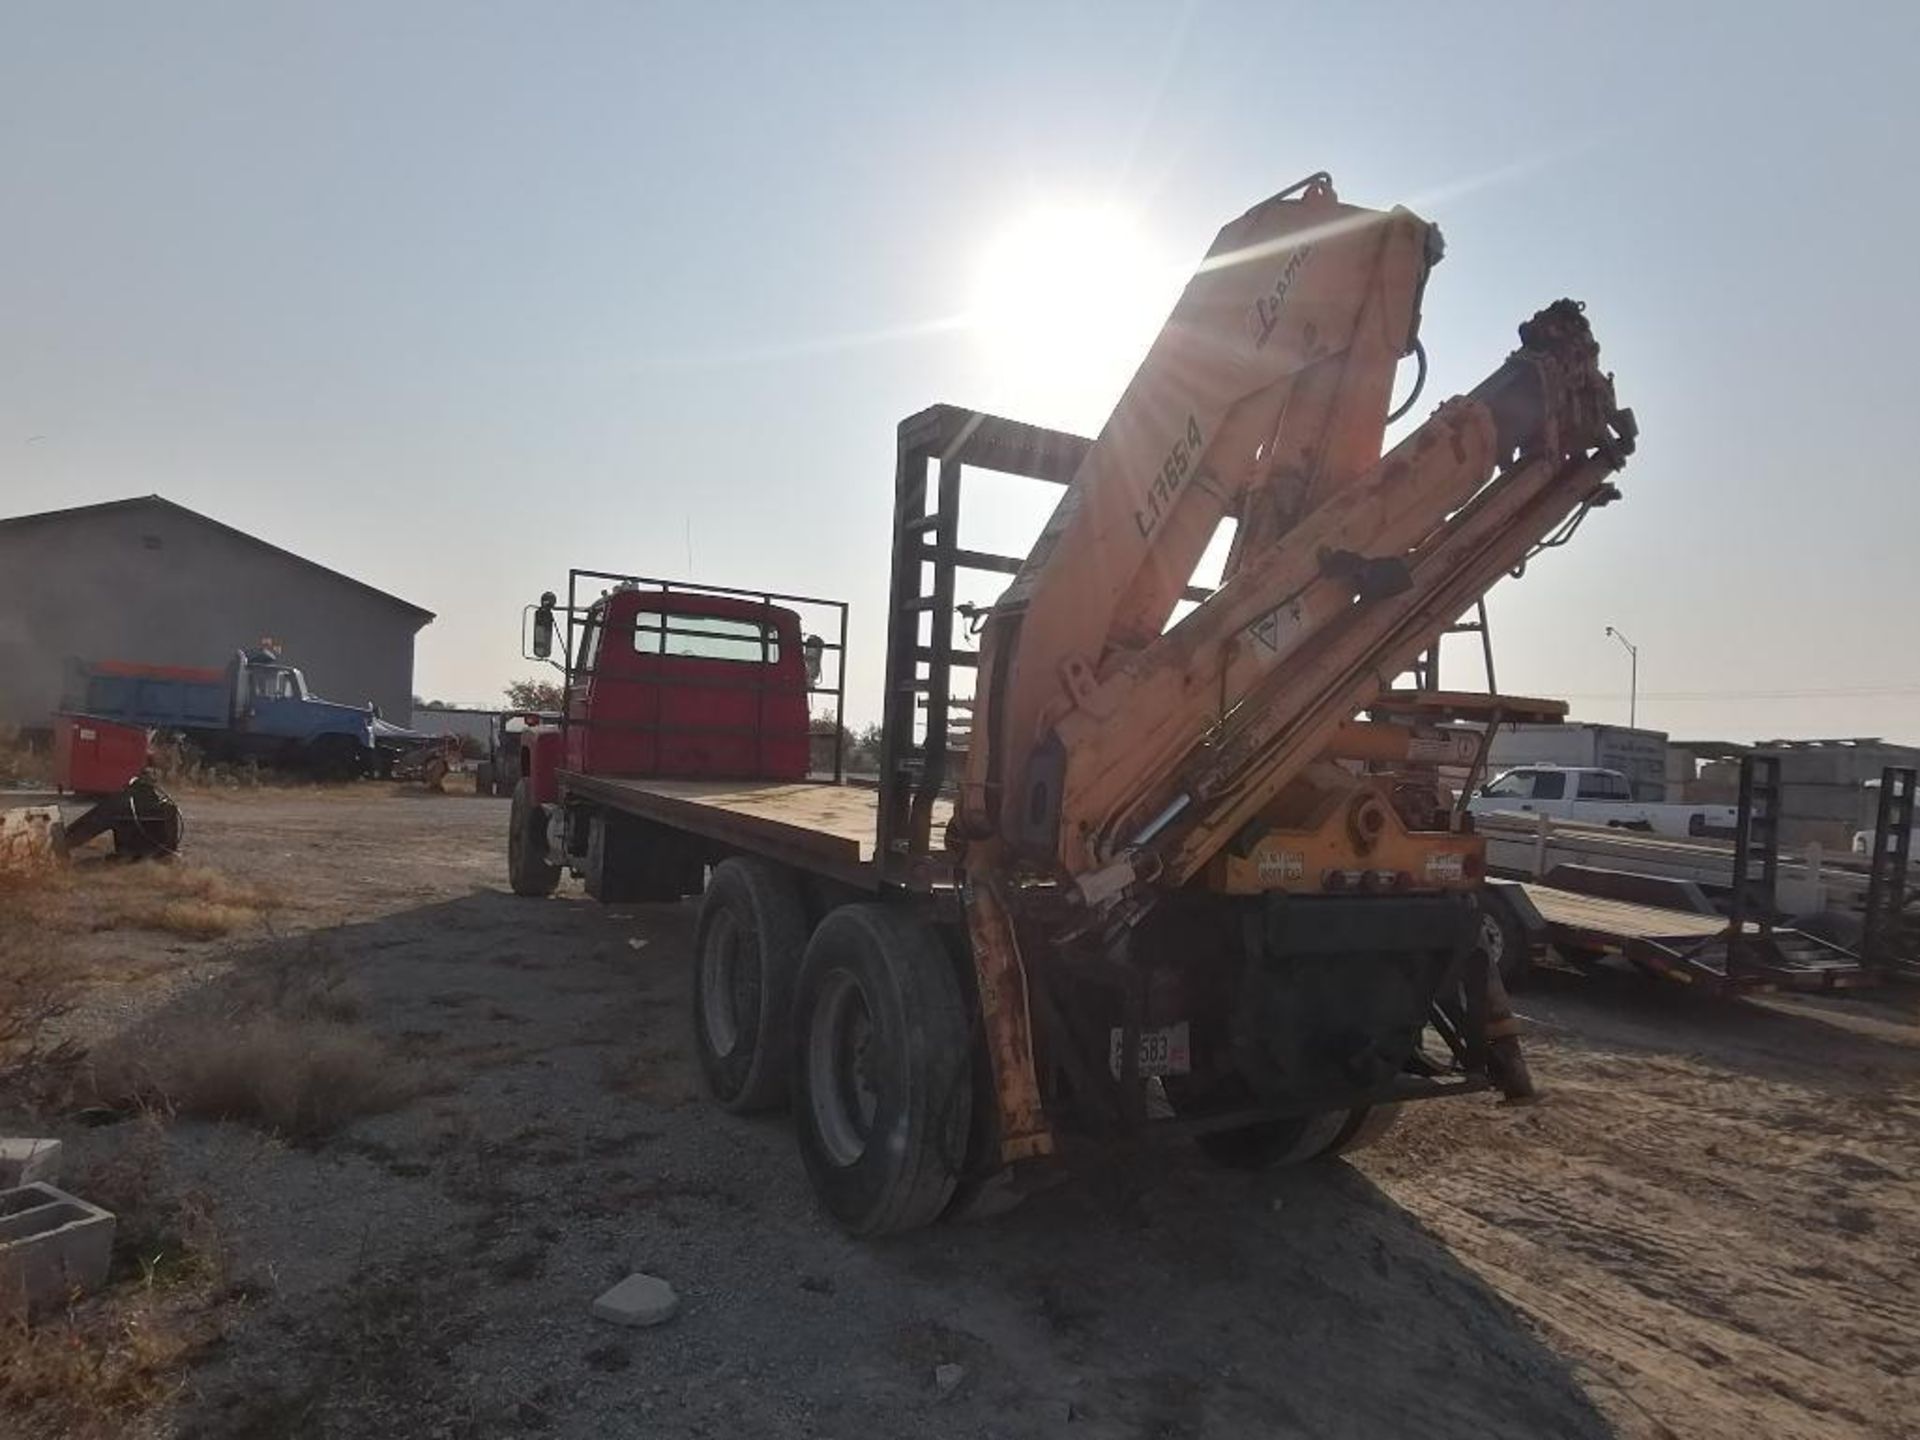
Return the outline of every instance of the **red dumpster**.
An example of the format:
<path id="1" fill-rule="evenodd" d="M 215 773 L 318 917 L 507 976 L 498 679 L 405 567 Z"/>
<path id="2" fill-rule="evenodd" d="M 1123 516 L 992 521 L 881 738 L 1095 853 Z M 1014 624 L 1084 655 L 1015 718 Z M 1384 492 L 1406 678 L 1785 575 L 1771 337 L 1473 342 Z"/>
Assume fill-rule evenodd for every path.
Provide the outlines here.
<path id="1" fill-rule="evenodd" d="M 78 795 L 107 795 L 119 793 L 148 763 L 150 734 L 145 729 L 85 715 L 63 714 L 56 716 L 54 757 L 56 786 Z"/>

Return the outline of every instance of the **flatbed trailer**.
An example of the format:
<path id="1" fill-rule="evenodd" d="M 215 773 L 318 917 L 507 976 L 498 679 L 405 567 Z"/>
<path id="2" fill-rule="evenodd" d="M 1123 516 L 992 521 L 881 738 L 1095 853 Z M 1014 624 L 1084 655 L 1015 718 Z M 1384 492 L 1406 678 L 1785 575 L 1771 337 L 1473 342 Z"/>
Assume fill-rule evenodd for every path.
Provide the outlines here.
<path id="1" fill-rule="evenodd" d="M 1828 991 L 1873 985 L 1877 977 L 1849 952 L 1802 931 L 1771 927 L 1752 920 L 1741 922 L 1739 944 L 1729 918 L 1586 894 L 1529 882 L 1518 887 L 1544 924 L 1544 939 L 1564 955 L 1579 961 L 1615 955 L 1647 974 L 1716 994 L 1774 991 Z"/>

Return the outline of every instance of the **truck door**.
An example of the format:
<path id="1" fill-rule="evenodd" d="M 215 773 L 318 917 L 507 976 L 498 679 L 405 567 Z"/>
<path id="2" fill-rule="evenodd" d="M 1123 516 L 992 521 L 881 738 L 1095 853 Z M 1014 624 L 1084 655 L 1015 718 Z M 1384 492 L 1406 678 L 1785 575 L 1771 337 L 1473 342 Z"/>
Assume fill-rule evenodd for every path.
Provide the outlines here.
<path id="1" fill-rule="evenodd" d="M 296 674 L 290 667 L 252 665 L 247 672 L 247 705 L 248 729 L 257 735 L 305 738 L 311 728 L 310 718 Z"/>
<path id="2" fill-rule="evenodd" d="M 1563 772 L 1542 770 L 1533 772 L 1531 801 L 1521 803 L 1520 809 L 1530 812 L 1542 812 L 1552 815 L 1565 814 L 1568 808 L 1564 802 L 1567 797 L 1567 775 Z"/>

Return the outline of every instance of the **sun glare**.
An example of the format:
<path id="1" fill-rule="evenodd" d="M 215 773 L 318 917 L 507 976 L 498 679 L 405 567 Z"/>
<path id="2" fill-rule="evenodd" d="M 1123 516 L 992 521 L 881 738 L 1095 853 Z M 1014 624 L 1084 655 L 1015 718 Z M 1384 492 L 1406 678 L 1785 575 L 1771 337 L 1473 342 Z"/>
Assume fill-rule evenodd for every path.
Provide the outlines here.
<path id="1" fill-rule="evenodd" d="M 1089 428 L 1099 424 L 1138 364 L 1172 304 L 1183 278 L 1158 256 L 1126 214 L 1101 206 L 1053 206 L 1035 210 L 1005 226 L 989 243 L 978 266 L 971 314 L 1003 405 L 1025 418 Z"/>

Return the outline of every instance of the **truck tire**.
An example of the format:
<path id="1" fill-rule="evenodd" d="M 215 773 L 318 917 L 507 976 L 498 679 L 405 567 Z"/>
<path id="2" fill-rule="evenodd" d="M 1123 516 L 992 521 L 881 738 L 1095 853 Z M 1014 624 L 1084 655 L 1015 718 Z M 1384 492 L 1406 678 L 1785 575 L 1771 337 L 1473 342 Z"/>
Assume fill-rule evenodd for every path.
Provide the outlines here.
<path id="1" fill-rule="evenodd" d="M 515 787 L 509 816 L 508 861 L 510 885 L 515 894 L 530 897 L 552 896 L 560 881 L 560 867 L 548 861 L 546 824 L 543 809 L 532 800 L 531 781 L 522 778 Z"/>
<path id="2" fill-rule="evenodd" d="M 313 742 L 309 754 L 310 767 L 318 778 L 328 781 L 348 781 L 361 778 L 368 769 L 365 749 L 350 736 L 330 734 L 320 736 Z"/>
<path id="3" fill-rule="evenodd" d="M 692 1024 L 694 1043 L 711 1095 L 728 1112 L 743 1114 L 779 1106 L 788 1096 L 793 1040 L 791 994 L 808 938 L 806 915 L 797 884 L 782 868 L 759 858 L 736 856 L 715 867 L 701 903 L 693 947 Z"/>
<path id="4" fill-rule="evenodd" d="M 600 811 L 589 815 L 587 849 L 581 868 L 588 896 L 605 904 L 670 903 L 699 891 L 702 868 L 671 831 L 624 815 Z"/>
<path id="5" fill-rule="evenodd" d="M 902 1232 L 933 1223 L 950 1201 L 964 1163 L 972 1110 L 971 1046 L 960 985 L 938 938 L 919 917 L 890 905 L 863 902 L 833 910 L 818 927 L 806 949 L 795 991 L 794 1113 L 799 1147 L 817 1196 L 844 1230 L 862 1236 Z"/>
<path id="6" fill-rule="evenodd" d="M 1219 1166 L 1241 1170 L 1262 1170 L 1304 1163 L 1331 1152 L 1348 1126 L 1357 1124 L 1354 1111 L 1338 1110 L 1303 1116 L 1263 1121 L 1233 1129 L 1203 1133 L 1194 1138 L 1202 1153 Z"/>

